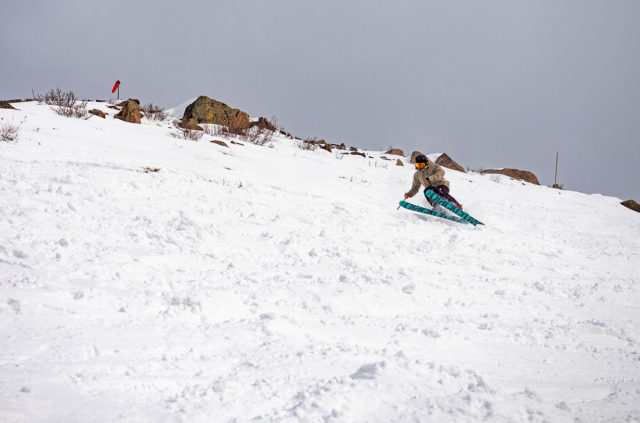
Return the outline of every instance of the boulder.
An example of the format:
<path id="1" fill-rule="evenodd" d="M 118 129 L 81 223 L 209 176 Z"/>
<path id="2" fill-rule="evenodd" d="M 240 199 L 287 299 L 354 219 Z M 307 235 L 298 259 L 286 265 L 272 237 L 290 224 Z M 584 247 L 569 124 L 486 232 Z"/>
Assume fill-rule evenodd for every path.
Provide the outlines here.
<path id="1" fill-rule="evenodd" d="M 209 142 L 213 143 L 229 148 L 229 147 L 225 142 L 218 140 L 212 140 Z"/>
<path id="2" fill-rule="evenodd" d="M 130 101 L 131 101 L 135 102 L 138 106 L 140 105 L 140 101 L 137 99 L 128 99 L 118 104 L 119 107 L 123 107 Z"/>
<path id="3" fill-rule="evenodd" d="M 384 154 L 395 155 L 396 155 L 404 157 L 404 153 L 403 150 L 399 149 L 390 149 Z"/>
<path id="4" fill-rule="evenodd" d="M 120 119 L 127 122 L 140 124 L 142 115 L 139 105 L 139 101 L 132 99 L 130 99 L 122 103 L 122 109 L 114 118 Z"/>
<path id="5" fill-rule="evenodd" d="M 106 117 L 105 113 L 100 110 L 96 109 L 91 109 L 93 110 L 89 110 L 89 113 L 100 117 L 104 119 L 106 118 Z"/>
<path id="6" fill-rule="evenodd" d="M 7 101 L 0 101 L 0 109 L 8 109 L 17 110 Z"/>
<path id="7" fill-rule="evenodd" d="M 184 129 L 195 130 L 203 131 L 202 127 L 198 125 L 196 121 L 192 119 L 188 120 L 187 120 L 182 119 L 177 125 L 179 127 Z"/>
<path id="8" fill-rule="evenodd" d="M 191 104 L 186 108 L 183 116 L 183 120 L 194 120 L 198 123 L 217 124 L 233 129 L 244 130 L 250 127 L 249 115 L 241 110 L 232 108 L 223 103 L 205 96 L 200 96 Z"/>
<path id="9" fill-rule="evenodd" d="M 630 199 L 620 203 L 622 204 L 622 205 L 632 210 L 640 213 L 640 204 L 639 204 L 635 201 Z"/>
<path id="10" fill-rule="evenodd" d="M 530 183 L 534 184 L 539 185 L 539 182 L 536 176 L 531 172 L 522 170 L 514 169 L 503 169 L 499 170 L 495 169 L 483 170 L 481 174 L 500 174 L 505 175 L 517 180 L 523 180 Z"/>
<path id="11" fill-rule="evenodd" d="M 252 127 L 256 126 L 261 130 L 277 131 L 279 130 L 270 122 L 265 118 L 261 117 L 257 120 L 259 121 L 250 122 L 250 127 Z"/>
<path id="12" fill-rule="evenodd" d="M 404 165 L 401 159 L 397 159 L 396 165 L 399 166 L 404 166 Z"/>
<path id="13" fill-rule="evenodd" d="M 445 152 L 444 154 L 440 155 L 435 162 L 435 163 L 439 165 L 447 168 L 465 173 L 466 173 L 463 167 L 461 166 L 447 155 Z"/>
<path id="14" fill-rule="evenodd" d="M 424 154 L 418 151 L 414 151 L 413 153 L 412 151 L 410 162 L 413 164 L 415 164 L 415 158 L 419 155 L 424 155 Z"/>

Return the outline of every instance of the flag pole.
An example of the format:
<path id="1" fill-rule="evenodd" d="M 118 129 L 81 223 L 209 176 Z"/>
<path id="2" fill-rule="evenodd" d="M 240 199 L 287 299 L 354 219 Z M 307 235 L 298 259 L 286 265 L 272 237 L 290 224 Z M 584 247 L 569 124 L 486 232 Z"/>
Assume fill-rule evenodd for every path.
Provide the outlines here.
<path id="1" fill-rule="evenodd" d="M 557 185 L 557 180 L 558 162 L 558 154 L 559 152 L 557 150 L 556 157 L 556 163 L 555 172 L 554 185 Z"/>

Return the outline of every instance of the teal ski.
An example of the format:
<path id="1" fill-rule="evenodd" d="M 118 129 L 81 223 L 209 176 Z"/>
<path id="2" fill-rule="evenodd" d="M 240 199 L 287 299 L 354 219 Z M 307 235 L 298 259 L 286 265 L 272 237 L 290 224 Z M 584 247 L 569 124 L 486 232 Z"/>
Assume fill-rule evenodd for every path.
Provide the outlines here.
<path id="1" fill-rule="evenodd" d="M 400 201 L 399 205 L 404 208 L 410 210 L 430 215 L 442 218 L 456 222 L 462 223 L 466 223 L 466 220 L 463 219 L 456 216 L 452 216 L 448 214 L 439 212 L 428 208 L 426 208 L 409 203 L 405 201 Z"/>
<path id="2" fill-rule="evenodd" d="M 451 204 L 435 192 L 431 190 L 427 190 L 424 195 L 429 199 L 435 201 L 435 204 L 439 205 L 450 211 L 456 215 L 461 219 L 475 226 L 478 225 L 485 225 L 459 208 Z"/>

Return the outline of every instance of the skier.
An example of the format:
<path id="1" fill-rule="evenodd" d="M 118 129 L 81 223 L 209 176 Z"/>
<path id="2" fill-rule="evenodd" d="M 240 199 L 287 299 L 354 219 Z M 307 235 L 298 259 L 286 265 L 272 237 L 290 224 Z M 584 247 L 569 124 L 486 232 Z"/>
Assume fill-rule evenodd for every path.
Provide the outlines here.
<path id="1" fill-rule="evenodd" d="M 445 172 L 443 168 L 429 160 L 426 156 L 421 154 L 415 158 L 415 163 L 416 171 L 413 177 L 413 184 L 409 192 L 404 194 L 405 200 L 415 195 L 418 191 L 421 185 L 425 185 L 424 193 L 426 198 L 426 190 L 431 190 L 439 195 L 453 205 L 462 209 L 462 205 L 454 198 L 449 193 L 449 183 L 444 177 Z M 427 200 L 432 207 L 434 206 L 434 200 L 427 197 Z"/>

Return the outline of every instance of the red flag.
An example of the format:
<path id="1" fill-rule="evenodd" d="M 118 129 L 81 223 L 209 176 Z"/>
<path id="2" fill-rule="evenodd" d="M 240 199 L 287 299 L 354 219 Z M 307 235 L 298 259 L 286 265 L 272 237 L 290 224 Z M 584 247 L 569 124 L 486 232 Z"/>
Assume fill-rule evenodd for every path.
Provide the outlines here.
<path id="1" fill-rule="evenodd" d="M 115 93 L 118 88 L 120 84 L 120 82 L 121 81 L 117 80 L 114 85 L 112 91 L 112 93 Z"/>

